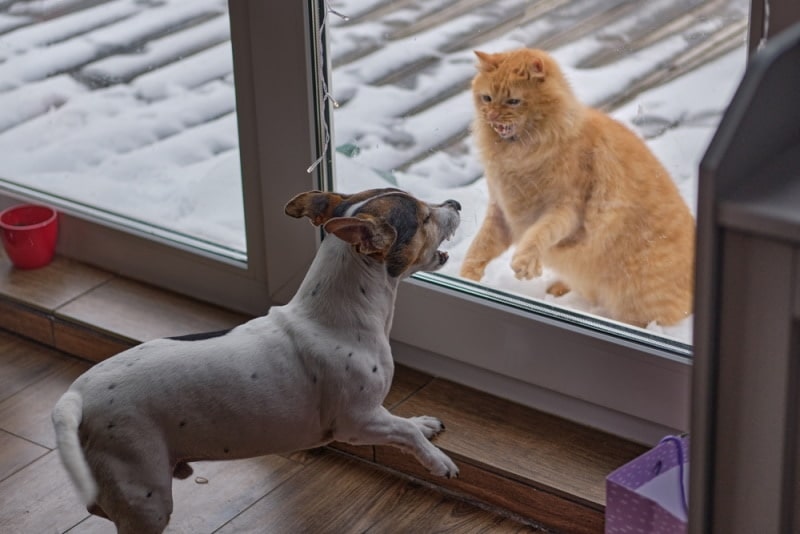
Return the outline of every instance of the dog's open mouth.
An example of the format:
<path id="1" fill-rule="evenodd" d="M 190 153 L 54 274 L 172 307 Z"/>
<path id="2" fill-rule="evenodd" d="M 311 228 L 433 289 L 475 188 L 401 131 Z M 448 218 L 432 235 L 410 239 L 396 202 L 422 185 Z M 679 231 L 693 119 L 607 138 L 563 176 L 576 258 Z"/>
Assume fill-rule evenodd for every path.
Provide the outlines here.
<path id="1" fill-rule="evenodd" d="M 435 254 L 436 256 L 438 266 L 443 266 L 449 259 L 449 253 L 441 250 L 437 250 Z M 450 241 L 455 234 L 455 228 L 451 229 L 447 234 L 442 241 Z"/>
<path id="2" fill-rule="evenodd" d="M 438 238 L 438 245 L 441 246 L 444 242 L 449 241 L 453 238 L 460 223 L 460 216 L 461 206 L 456 200 L 448 200 L 441 204 L 437 216 L 438 229 L 439 233 Z M 442 250 L 435 250 L 430 260 L 431 269 L 435 270 L 442 267 L 449 259 L 449 253 Z M 440 208 L 447 208 L 443 210 Z"/>
<path id="3" fill-rule="evenodd" d="M 457 216 L 455 222 L 447 226 L 445 230 L 444 237 L 439 244 L 440 245 L 446 241 L 450 241 L 456 233 L 456 229 L 461 221 Z M 436 250 L 436 262 L 439 268 L 446 263 L 450 258 L 450 254 L 442 250 Z M 455 212 L 461 211 L 461 206 L 459 205 Z"/>

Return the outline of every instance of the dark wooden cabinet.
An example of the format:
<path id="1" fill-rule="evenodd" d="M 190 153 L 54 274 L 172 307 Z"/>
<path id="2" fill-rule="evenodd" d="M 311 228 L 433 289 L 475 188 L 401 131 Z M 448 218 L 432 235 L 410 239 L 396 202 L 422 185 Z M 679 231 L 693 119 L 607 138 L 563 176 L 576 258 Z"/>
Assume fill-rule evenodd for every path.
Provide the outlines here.
<path id="1" fill-rule="evenodd" d="M 751 60 L 743 80 L 701 165 L 698 198 L 698 238 L 695 361 L 693 370 L 690 532 L 735 534 L 800 532 L 800 357 L 800 25 L 796 25 L 775 38 Z"/>

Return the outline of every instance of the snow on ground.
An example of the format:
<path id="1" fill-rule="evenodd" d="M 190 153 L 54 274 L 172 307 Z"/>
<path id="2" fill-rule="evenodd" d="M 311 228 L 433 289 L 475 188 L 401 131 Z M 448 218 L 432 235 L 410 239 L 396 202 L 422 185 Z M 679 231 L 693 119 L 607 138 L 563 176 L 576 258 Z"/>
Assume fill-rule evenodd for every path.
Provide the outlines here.
<path id="1" fill-rule="evenodd" d="M 111 0 L 75 13 L 54 18 L 0 35 L 0 175 L 60 197 L 96 206 L 120 215 L 190 235 L 237 250 L 245 249 L 235 105 L 226 0 L 169 0 L 147 3 L 136 0 Z M 8 9 L 10 13 L 28 13 L 37 3 L 17 2 Z M 50 0 L 41 5 L 43 10 L 64 8 L 71 0 Z M 214 199 L 229 210 L 208 210 L 209 199 Z M 125 50 L 130 42 L 148 42 L 134 50 Z M 176 27 L 186 27 L 184 31 L 163 35 Z M 101 87 L 104 81 L 127 81 Z"/>
<path id="2" fill-rule="evenodd" d="M 245 247 L 230 43 L 224 0 L 111 0 L 33 25 L 27 22 L 51 9 L 74 10 L 75 0 L 12 3 L 0 19 L 0 175 L 44 191 L 239 250 Z M 338 0 L 331 7 L 351 17 L 349 22 L 331 16 L 328 24 L 334 75 L 330 87 L 342 106 L 334 112 L 333 138 L 336 149 L 337 189 L 346 192 L 394 184 L 432 202 L 454 197 L 464 208 L 461 228 L 450 245 L 451 259 L 442 272 L 454 277 L 483 216 L 487 195 L 481 167 L 466 131 L 474 113 L 467 85 L 474 72 L 473 48 L 496 51 L 547 41 L 583 102 L 601 106 L 729 24 L 728 14 L 699 16 L 683 33 L 649 40 L 665 14 L 685 4 L 699 5 L 702 0 L 654 0 L 638 4 L 633 12 L 623 0 L 570 0 L 541 15 L 527 0 L 499 0 L 462 13 L 456 0 L 409 2 L 378 17 L 386 0 Z M 698 164 L 744 69 L 745 54 L 743 46 L 673 81 L 641 93 L 611 114 L 638 132 L 669 169 L 691 209 L 695 208 Z M 539 280 L 520 282 L 511 275 L 509 251 L 489 266 L 484 283 L 490 287 L 603 315 L 574 294 L 555 299 L 544 292 L 554 274 L 548 272 Z M 624 10 L 596 30 L 564 42 L 558 41 L 584 13 L 600 16 L 615 9 Z M 670 329 L 649 328 L 687 342 L 691 340 L 690 320 Z M 608 49 L 609 41 L 625 52 L 613 60 L 586 65 Z M 438 14 L 438 24 L 407 29 Z M 628 41 L 647 40 L 644 46 L 627 52 Z M 509 31 L 494 31 L 510 21 L 514 21 Z M 135 49 L 125 48 L 131 42 L 145 43 Z"/>

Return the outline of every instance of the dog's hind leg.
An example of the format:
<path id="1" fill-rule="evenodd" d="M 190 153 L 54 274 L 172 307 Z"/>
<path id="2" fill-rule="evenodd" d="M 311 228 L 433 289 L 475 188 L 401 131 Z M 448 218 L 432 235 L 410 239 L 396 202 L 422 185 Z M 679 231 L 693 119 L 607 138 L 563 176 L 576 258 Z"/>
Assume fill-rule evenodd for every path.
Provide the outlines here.
<path id="1" fill-rule="evenodd" d="M 173 508 L 172 489 L 172 469 L 166 454 L 159 454 L 152 450 L 131 446 L 122 457 L 105 453 L 99 460 L 95 470 L 101 489 L 97 503 L 117 528 L 118 534 L 161 534 L 169 522 Z"/>
<path id="2" fill-rule="evenodd" d="M 449 457 L 431 443 L 428 439 L 444 429 L 444 425 L 436 418 L 426 416 L 410 418 L 404 418 L 393 415 L 383 407 L 379 407 L 368 414 L 352 420 L 340 421 L 335 432 L 335 438 L 355 445 L 391 445 L 411 453 L 434 475 L 452 478 L 458 476 L 458 469 Z"/>
<path id="3" fill-rule="evenodd" d="M 163 484 L 159 487 L 147 480 L 138 480 L 129 484 L 119 487 L 119 492 L 111 492 L 114 499 L 113 510 L 107 510 L 110 519 L 114 522 L 119 534 L 161 534 L 169 522 L 173 507 L 173 502 L 171 492 L 171 486 L 164 487 Z M 170 474 L 167 473 L 166 478 L 171 480 Z"/>

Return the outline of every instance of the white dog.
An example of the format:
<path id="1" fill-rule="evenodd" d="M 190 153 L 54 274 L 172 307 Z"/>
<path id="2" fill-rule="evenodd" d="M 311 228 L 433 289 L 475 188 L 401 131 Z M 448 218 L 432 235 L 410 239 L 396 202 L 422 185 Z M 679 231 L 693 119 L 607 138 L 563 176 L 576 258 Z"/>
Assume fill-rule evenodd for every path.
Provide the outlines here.
<path id="1" fill-rule="evenodd" d="M 78 378 L 55 405 L 53 418 L 61 459 L 91 513 L 111 518 L 120 533 L 143 534 L 163 532 L 173 508 L 171 477 L 186 478 L 193 472 L 186 462 L 241 458 L 313 448 L 336 440 L 354 444 L 389 444 L 411 452 L 433 474 L 454 478 L 459 472 L 452 460 L 428 440 L 445 428 L 438 419 L 426 416 L 401 419 L 381 406 L 391 384 L 394 369 L 389 340 L 398 281 L 416 271 L 438 269 L 449 259 L 446 253 L 437 250 L 444 239 L 451 237 L 458 225 L 460 205 L 451 199 L 439 205 L 426 204 L 395 188 L 344 195 L 316 191 L 300 194 L 288 203 L 285 212 L 292 217 L 309 217 L 314 225 L 322 225 L 328 234 L 295 297 L 285 306 L 274 307 L 266 314 L 226 332 L 149 341 L 100 363 Z"/>

